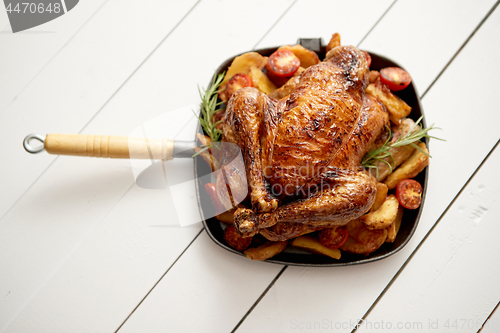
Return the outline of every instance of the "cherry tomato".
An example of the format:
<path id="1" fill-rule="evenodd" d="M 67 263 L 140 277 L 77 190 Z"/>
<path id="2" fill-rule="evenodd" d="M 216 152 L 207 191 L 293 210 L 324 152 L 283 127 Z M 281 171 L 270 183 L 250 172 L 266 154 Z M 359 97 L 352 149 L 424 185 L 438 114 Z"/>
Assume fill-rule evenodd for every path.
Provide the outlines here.
<path id="1" fill-rule="evenodd" d="M 299 69 L 300 65 L 300 60 L 291 50 L 287 49 L 279 49 L 270 56 L 266 65 L 266 70 L 268 74 L 271 72 L 271 76 L 274 75 L 280 77 L 291 77 Z"/>
<path id="2" fill-rule="evenodd" d="M 411 209 L 416 209 L 421 206 L 422 187 L 419 182 L 412 179 L 406 179 L 399 182 L 396 188 L 396 196 L 399 202 L 404 208 Z"/>
<path id="3" fill-rule="evenodd" d="M 251 78 L 249 75 L 241 73 L 237 73 L 229 80 L 226 87 L 226 92 L 228 100 L 236 91 L 237 91 L 242 88 L 247 87 L 253 87 L 253 83 Z"/>
<path id="4" fill-rule="evenodd" d="M 319 239 L 321 244 L 329 248 L 333 249 L 338 248 L 344 245 L 347 241 L 349 234 L 346 226 L 338 226 L 340 227 L 335 227 L 321 230 L 319 233 Z"/>
<path id="5" fill-rule="evenodd" d="M 290 78 L 291 77 L 282 77 L 278 76 L 271 71 L 270 70 L 266 70 L 266 73 L 268 77 L 276 86 L 278 88 L 284 85 Z"/>
<path id="6" fill-rule="evenodd" d="M 367 51 L 362 51 L 365 55 L 368 63 L 368 67 L 370 67 L 372 62 L 372 59 L 370 55 Z"/>
<path id="7" fill-rule="evenodd" d="M 387 85 L 391 91 L 399 91 L 406 88 L 411 82 L 411 77 L 408 72 L 398 67 L 388 67 L 380 70 L 380 78 L 381 82 Z"/>
<path id="8" fill-rule="evenodd" d="M 233 225 L 228 225 L 224 231 L 223 237 L 226 242 L 233 248 L 240 251 L 245 250 L 250 245 L 252 241 L 252 237 L 248 237 L 244 238 L 238 233 Z"/>
<path id="9" fill-rule="evenodd" d="M 205 184 L 205 189 L 208 194 L 209 194 L 213 207 L 215 208 L 216 214 L 220 214 L 225 211 L 219 199 L 216 189 L 216 184 L 214 183 L 209 183 Z"/>

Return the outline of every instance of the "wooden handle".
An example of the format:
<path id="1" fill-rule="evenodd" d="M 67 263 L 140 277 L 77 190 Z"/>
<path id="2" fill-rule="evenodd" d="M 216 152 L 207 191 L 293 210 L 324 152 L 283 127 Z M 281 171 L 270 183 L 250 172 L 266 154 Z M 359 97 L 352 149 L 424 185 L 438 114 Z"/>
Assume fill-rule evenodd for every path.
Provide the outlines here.
<path id="1" fill-rule="evenodd" d="M 113 158 L 152 159 L 163 159 L 168 160 L 173 158 L 173 141 L 166 139 L 153 139 L 133 138 L 117 136 L 95 135 L 63 134 L 48 134 L 45 139 L 45 149 L 49 154 Z"/>

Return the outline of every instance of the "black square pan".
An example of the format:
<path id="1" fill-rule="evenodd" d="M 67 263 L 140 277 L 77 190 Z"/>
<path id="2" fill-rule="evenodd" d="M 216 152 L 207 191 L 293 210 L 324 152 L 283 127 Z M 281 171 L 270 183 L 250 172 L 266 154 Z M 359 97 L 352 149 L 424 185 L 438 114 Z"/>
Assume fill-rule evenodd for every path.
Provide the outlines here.
<path id="1" fill-rule="evenodd" d="M 428 176 L 428 167 L 415 178 L 423 186 L 422 205 L 416 210 L 405 210 L 398 235 L 393 243 L 385 243 L 376 251 L 368 255 L 357 255 L 342 251 L 342 257 L 338 260 L 322 255 L 313 254 L 289 245 L 285 251 L 265 261 L 271 263 L 286 265 L 317 267 L 330 267 L 363 264 L 383 259 L 396 253 L 406 245 L 415 232 L 424 205 Z M 203 184 L 196 182 L 199 207 L 205 229 L 212 240 L 224 249 L 237 255 L 244 256 L 242 252 L 229 247 L 223 238 L 223 226 L 216 218 L 206 218 L 206 216 L 214 216 L 211 213 L 210 200 L 200 200 L 207 196 Z M 395 93 L 413 108 L 409 117 L 416 121 L 423 113 L 419 95 L 413 82 L 405 90 Z M 385 67 L 403 67 L 386 57 L 370 52 L 372 60 L 370 70 L 379 70 Z M 207 174 L 211 171 L 201 157 L 197 157 L 195 163 L 195 179 Z M 321 39 L 299 39 L 299 43 L 302 42 L 304 46 L 319 45 L 321 50 L 314 50 L 322 60 L 325 56 L 325 46 L 321 46 Z M 222 63 L 214 75 L 215 76 L 227 70 L 234 58 L 242 54 L 238 54 Z M 252 50 L 266 56 L 271 55 L 279 47 Z M 425 116 L 420 124 L 425 128 Z M 428 146 L 428 139 L 424 138 L 427 146 Z M 200 127 L 199 132 L 204 133 Z"/>

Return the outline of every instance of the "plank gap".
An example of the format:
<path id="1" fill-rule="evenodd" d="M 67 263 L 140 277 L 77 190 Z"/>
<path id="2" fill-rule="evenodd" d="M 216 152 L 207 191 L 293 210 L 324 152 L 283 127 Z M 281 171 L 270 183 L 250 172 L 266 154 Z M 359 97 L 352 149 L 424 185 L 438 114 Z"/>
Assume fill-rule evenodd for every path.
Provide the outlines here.
<path id="1" fill-rule="evenodd" d="M 356 46 L 358 49 L 361 44 L 373 30 L 378 24 L 385 16 L 397 1 L 398 0 L 395 0 L 386 10 L 381 16 L 369 30 L 361 40 Z"/>
<path id="2" fill-rule="evenodd" d="M 196 240 L 204 230 L 205 229 L 201 229 L 198 233 L 193 239 L 180 254 L 175 260 L 168 268 L 165 272 L 142 299 L 137 305 L 125 319 L 117 329 L 115 332 L 116 333 L 119 331 L 128 320 L 135 312 L 146 299 L 149 295 L 161 281 L 171 269 L 187 250 Z"/>
<path id="3" fill-rule="evenodd" d="M 492 7 L 486 15 L 480 22 L 464 42 L 443 68 L 440 72 L 431 83 L 421 96 L 422 99 L 426 94 L 432 87 L 442 75 L 453 61 L 456 57 L 461 51 L 468 43 L 475 34 L 494 11 L 500 2 L 500 0 L 497 0 L 497 1 Z"/>
<path id="4" fill-rule="evenodd" d="M 285 265 L 271 282 L 268 286 L 247 312 L 245 314 L 242 318 L 237 324 L 231 332 L 232 333 L 236 332 L 236 331 L 245 320 L 248 316 L 253 310 L 260 302 L 274 285 L 275 283 L 289 266 Z"/>
<path id="5" fill-rule="evenodd" d="M 484 322 L 483 323 L 481 327 L 478 331 L 477 333 L 481 332 L 483 329 L 487 324 L 490 319 L 494 313 L 500 305 L 500 300 L 495 307 L 491 312 Z"/>

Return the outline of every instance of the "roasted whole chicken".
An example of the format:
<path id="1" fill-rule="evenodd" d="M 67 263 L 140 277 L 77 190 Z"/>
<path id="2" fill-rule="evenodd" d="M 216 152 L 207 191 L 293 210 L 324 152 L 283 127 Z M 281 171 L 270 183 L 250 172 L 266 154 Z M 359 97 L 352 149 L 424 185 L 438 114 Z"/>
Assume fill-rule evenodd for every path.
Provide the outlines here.
<path id="1" fill-rule="evenodd" d="M 252 208 L 238 208 L 234 214 L 234 226 L 241 235 L 249 237 L 259 233 L 271 241 L 284 241 L 316 230 L 344 225 L 366 213 L 373 203 L 377 191 L 376 180 L 360 166 L 361 159 L 384 131 L 389 121 L 389 115 L 385 107 L 377 99 L 365 94 L 369 73 L 368 63 L 364 53 L 352 46 L 337 46 L 328 52 L 324 61 L 308 68 L 297 77 L 290 95 L 281 99 L 274 99 L 251 87 L 240 89 L 230 98 L 223 121 L 223 140 L 240 146 L 245 164 L 245 171 L 234 168 L 218 175 L 217 187 L 220 200 L 227 209 L 231 209 L 236 192 L 246 193 L 248 185 Z M 230 180 L 232 193 L 227 194 L 226 185 Z M 237 182 L 245 175 L 248 182 Z M 221 161 L 230 160 L 229 155 Z M 239 191 L 235 184 L 241 183 Z"/>

